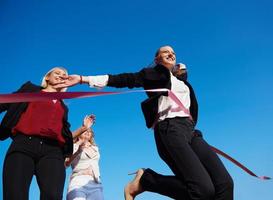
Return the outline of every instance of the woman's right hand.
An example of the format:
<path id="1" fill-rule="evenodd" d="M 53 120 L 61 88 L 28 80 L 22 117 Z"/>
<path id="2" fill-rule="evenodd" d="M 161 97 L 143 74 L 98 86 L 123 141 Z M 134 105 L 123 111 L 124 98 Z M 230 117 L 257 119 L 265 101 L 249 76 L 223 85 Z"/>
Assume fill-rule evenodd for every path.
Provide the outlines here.
<path id="1" fill-rule="evenodd" d="M 85 128 L 90 128 L 95 122 L 95 115 L 91 114 L 92 115 L 86 116 L 85 117 L 83 121 L 83 126 L 87 127 Z"/>
<path id="2" fill-rule="evenodd" d="M 65 76 L 67 77 L 63 78 L 62 83 L 60 83 L 55 86 L 53 87 L 57 89 L 60 88 L 64 88 L 73 86 L 80 83 L 81 81 L 81 76 L 79 75 L 68 75 L 70 76 Z"/>

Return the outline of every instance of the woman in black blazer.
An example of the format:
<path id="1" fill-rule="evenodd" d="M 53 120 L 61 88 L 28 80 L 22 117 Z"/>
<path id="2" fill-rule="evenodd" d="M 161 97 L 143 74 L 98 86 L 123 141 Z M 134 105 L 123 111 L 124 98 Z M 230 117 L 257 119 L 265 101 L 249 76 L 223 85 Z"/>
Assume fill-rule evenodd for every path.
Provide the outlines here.
<path id="1" fill-rule="evenodd" d="M 87 83 L 91 86 L 96 87 L 110 86 L 119 88 L 126 87 L 130 88 L 139 87 L 146 89 L 153 89 L 166 88 L 172 91 L 184 106 L 186 110 L 176 110 L 177 106 L 175 102 L 169 97 L 167 92 L 147 92 L 148 98 L 141 105 L 146 122 L 148 128 L 154 127 L 154 135 L 157 148 L 159 154 L 173 172 L 174 176 L 167 176 L 159 174 L 151 169 L 139 169 L 134 180 L 125 186 L 125 200 L 133 200 L 135 196 L 145 191 L 155 192 L 178 200 L 233 200 L 233 183 L 232 179 L 217 155 L 214 153 L 198 131 L 194 131 L 198 115 L 198 104 L 192 87 L 185 79 L 173 76 L 172 70 L 176 63 L 176 57 L 173 49 L 169 46 L 163 46 L 157 50 L 154 60 L 157 66 L 149 68 L 145 68 L 136 73 L 125 73 L 116 75 L 86 76 L 73 75 L 68 78 L 63 86 L 71 86 L 78 83 Z"/>
<path id="2" fill-rule="evenodd" d="M 0 127 L 0 139 L 3 140 L 9 137 L 13 140 L 6 154 L 3 170 L 3 200 L 28 200 L 30 185 L 33 175 L 36 175 L 37 180 L 40 190 L 40 199 L 45 200 L 60 200 L 62 199 L 65 176 L 64 158 L 72 154 L 73 150 L 73 142 L 72 135 L 68 121 L 68 109 L 62 100 L 51 100 L 53 101 L 33 102 L 11 103 L 0 104 L 0 112 L 6 112 Z M 27 81 L 17 92 L 23 93 L 36 92 L 57 92 L 65 91 L 65 88 L 56 90 L 55 86 L 63 81 L 64 78 L 68 75 L 66 70 L 61 67 L 55 67 L 44 76 L 41 87 Z M 82 127 L 74 133 L 75 137 L 88 128 Z"/>

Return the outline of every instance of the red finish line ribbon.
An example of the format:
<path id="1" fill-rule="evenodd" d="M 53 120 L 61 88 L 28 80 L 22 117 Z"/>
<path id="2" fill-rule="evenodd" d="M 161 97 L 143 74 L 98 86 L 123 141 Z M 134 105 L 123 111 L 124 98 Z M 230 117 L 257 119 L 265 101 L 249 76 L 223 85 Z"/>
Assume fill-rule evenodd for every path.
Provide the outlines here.
<path id="1" fill-rule="evenodd" d="M 0 94 L 0 103 L 15 103 L 24 102 L 45 101 L 57 99 L 66 99 L 81 98 L 101 96 L 110 95 L 121 94 L 132 93 L 155 92 L 168 92 L 170 98 L 177 104 L 179 109 L 177 110 L 182 110 L 186 113 L 190 113 L 189 112 L 184 106 L 182 103 L 173 92 L 167 89 L 153 89 L 149 90 L 132 90 L 116 92 L 61 92 L 56 92 L 34 93 L 22 93 L 4 94 Z M 267 180 L 271 179 L 270 177 L 266 176 L 258 176 L 242 164 L 230 156 L 218 149 L 212 146 L 211 145 L 212 150 L 216 153 L 222 156 L 230 161 L 250 175 L 254 177 L 258 178 L 262 180 Z"/>
<path id="2" fill-rule="evenodd" d="M 213 146 L 211 146 L 212 150 L 216 153 L 222 156 L 230 161 L 240 168 L 244 170 L 245 172 L 254 177 L 258 178 L 262 180 L 270 180 L 271 178 L 267 176 L 259 176 L 257 175 L 242 164 L 233 158 L 222 151 Z"/>
<path id="3" fill-rule="evenodd" d="M 26 102 L 45 101 L 57 99 L 66 99 L 81 98 L 92 97 L 110 95 L 121 94 L 132 93 L 153 92 L 166 92 L 169 90 L 167 89 L 153 89 L 149 90 L 132 90 L 116 92 L 65 92 L 50 92 L 24 93 L 20 93 L 4 94 L 0 94 L 0 103 L 13 103 Z"/>

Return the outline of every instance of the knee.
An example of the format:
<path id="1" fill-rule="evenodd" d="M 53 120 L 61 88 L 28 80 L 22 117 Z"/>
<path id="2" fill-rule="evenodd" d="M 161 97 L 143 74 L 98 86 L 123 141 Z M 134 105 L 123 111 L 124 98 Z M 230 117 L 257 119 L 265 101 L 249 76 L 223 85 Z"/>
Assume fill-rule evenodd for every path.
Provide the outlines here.
<path id="1" fill-rule="evenodd" d="M 200 197 L 200 200 L 209 200 L 214 199 L 215 194 L 215 190 L 214 186 L 207 186 L 209 185 L 206 186 L 201 188 L 200 191 L 200 195 L 199 193 Z"/>
<path id="2" fill-rule="evenodd" d="M 234 184 L 233 179 L 229 176 L 228 176 L 221 185 L 222 189 L 222 190 L 227 191 L 233 192 Z"/>
<path id="3" fill-rule="evenodd" d="M 233 191 L 234 185 L 233 179 L 229 176 L 229 179 L 227 183 L 228 187 L 232 189 Z"/>
<path id="4" fill-rule="evenodd" d="M 192 199 L 205 200 L 209 200 L 214 199 L 215 193 L 215 189 L 213 185 L 214 184 L 205 184 L 203 185 L 199 185 L 194 191 L 190 192 L 190 195 Z"/>

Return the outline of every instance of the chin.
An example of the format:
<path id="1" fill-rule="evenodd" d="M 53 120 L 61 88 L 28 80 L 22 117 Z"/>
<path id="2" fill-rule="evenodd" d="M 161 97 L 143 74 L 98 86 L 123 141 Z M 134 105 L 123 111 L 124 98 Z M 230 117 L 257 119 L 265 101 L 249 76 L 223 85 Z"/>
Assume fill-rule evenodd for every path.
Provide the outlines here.
<path id="1" fill-rule="evenodd" d="M 167 63 L 163 65 L 169 69 L 172 69 L 174 65 L 175 64 Z"/>

